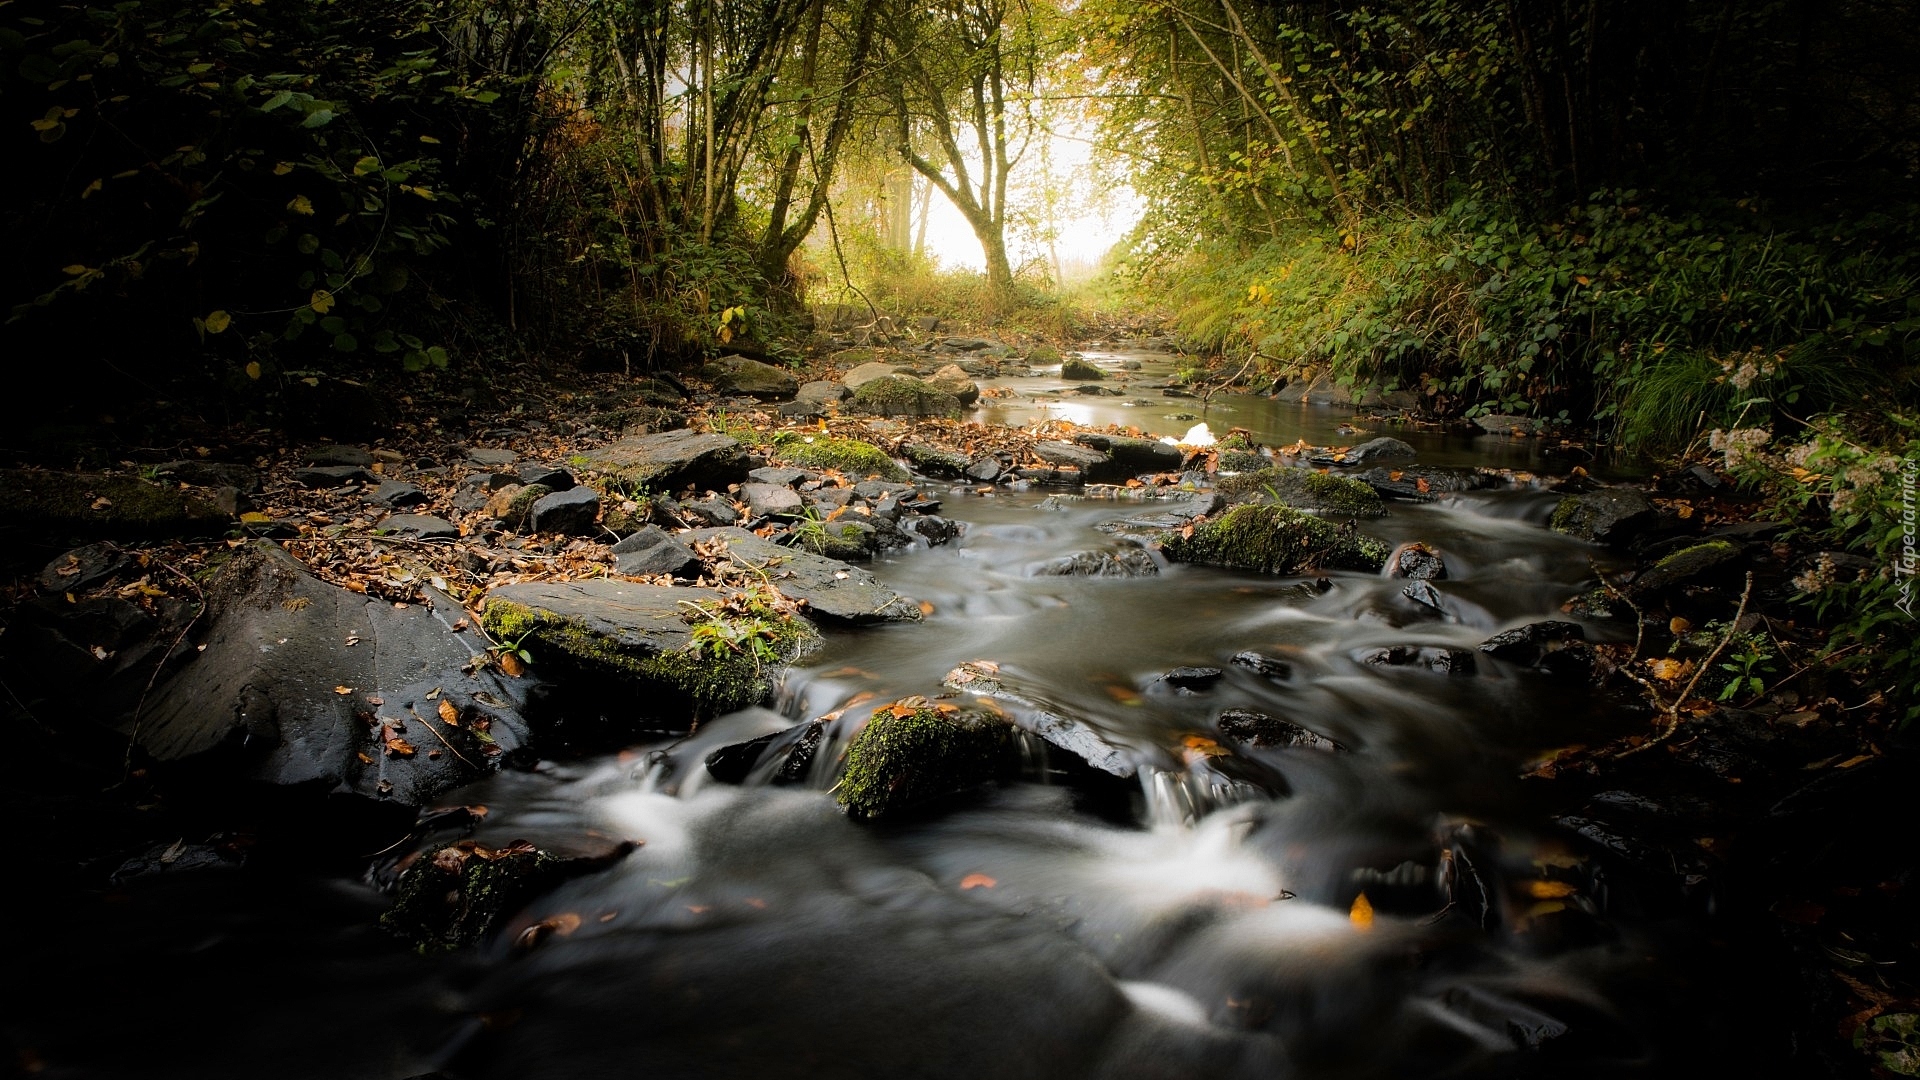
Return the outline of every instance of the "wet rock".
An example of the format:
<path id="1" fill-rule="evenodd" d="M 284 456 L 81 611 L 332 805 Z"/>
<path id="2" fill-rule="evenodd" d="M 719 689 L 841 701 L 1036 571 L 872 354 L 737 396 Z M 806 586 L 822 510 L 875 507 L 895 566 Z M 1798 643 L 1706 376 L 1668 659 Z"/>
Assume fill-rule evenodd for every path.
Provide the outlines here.
<path id="1" fill-rule="evenodd" d="M 1741 546 L 1723 538 L 1690 545 L 1661 559 L 1637 575 L 1625 590 L 1637 601 L 1664 595 L 1688 586 L 1697 585 L 1728 576 L 1725 572 L 1735 568 L 1730 565 L 1741 559 Z"/>
<path id="2" fill-rule="evenodd" d="M 948 364 L 934 371 L 925 381 L 935 389 L 951 395 L 963 406 L 972 405 L 980 396 L 980 387 L 958 365 Z"/>
<path id="3" fill-rule="evenodd" d="M 943 678 L 943 687 L 963 693 L 1005 702 L 1014 707 L 1016 724 L 1053 746 L 1073 755 L 1094 768 L 1114 776 L 1133 777 L 1138 768 L 1131 756 L 1092 728 L 1068 715 L 1069 710 L 1056 706 L 1038 695 L 1010 683 L 998 664 L 990 661 L 969 661 L 958 666 Z"/>
<path id="4" fill-rule="evenodd" d="M 379 482 L 379 476 L 363 466 L 314 466 L 294 470 L 292 478 L 295 483 L 312 488 L 332 488 L 354 483 L 375 484 Z"/>
<path id="5" fill-rule="evenodd" d="M 1444 596 L 1428 580 L 1418 580 L 1402 589 L 1403 596 L 1438 617 L 1447 621 L 1457 621 L 1457 617 L 1448 609 Z"/>
<path id="6" fill-rule="evenodd" d="M 878 476 L 891 481 L 906 481 L 910 475 L 881 448 L 865 441 L 827 436 L 782 432 L 775 437 L 773 449 L 776 456 L 796 464 L 812 468 L 833 470 L 854 477 Z"/>
<path id="7" fill-rule="evenodd" d="M 720 393 L 750 396 L 762 400 L 778 400 L 791 397 L 797 392 L 799 384 L 789 372 L 777 367 L 739 355 L 728 355 L 717 358 L 703 367 L 702 374 L 713 383 Z"/>
<path id="8" fill-rule="evenodd" d="M 817 643 L 817 633 L 802 620 L 776 615 L 735 616 L 720 613 L 725 594 L 710 589 L 646 585 L 602 578 L 571 582 L 519 583 L 491 590 L 482 617 L 488 632 L 500 641 L 525 642 L 539 660 L 572 666 L 633 688 L 635 701 L 664 719 L 690 720 L 692 710 L 711 715 L 759 703 L 769 697 L 776 669 L 762 654 L 785 663 Z M 742 647 L 703 649 L 690 618 L 712 627 L 716 635 Z M 691 612 L 702 607 L 713 614 L 703 619 Z"/>
<path id="9" fill-rule="evenodd" d="M 832 558 L 780 546 L 741 529 L 702 529 L 686 536 L 691 543 L 725 538 L 729 557 L 765 572 L 775 588 L 790 599 L 805 601 L 810 614 L 854 624 L 919 620 L 922 614 L 917 604 L 893 591 L 864 570 Z"/>
<path id="10" fill-rule="evenodd" d="M 1548 655 L 1585 640 L 1585 630 L 1577 623 L 1553 620 L 1532 623 L 1494 635 L 1479 644 L 1478 650 L 1497 659 L 1530 667 L 1539 666 Z"/>
<path id="11" fill-rule="evenodd" d="M 381 482 L 369 498 L 379 504 L 396 510 L 424 504 L 430 501 L 430 496 L 415 484 L 399 481 L 390 480 Z"/>
<path id="12" fill-rule="evenodd" d="M 472 464 L 488 468 L 503 469 L 513 466 L 519 459 L 518 453 L 509 449 L 501 448 L 473 448 L 468 451 L 468 459 Z"/>
<path id="13" fill-rule="evenodd" d="M 992 483 L 1005 473 L 1006 465 L 995 456 L 989 455 L 975 460 L 966 467 L 965 476 L 969 479 L 985 483 Z"/>
<path id="14" fill-rule="evenodd" d="M 541 485 L 554 492 L 570 490 L 576 486 L 576 479 L 569 471 L 535 462 L 525 462 L 518 466 L 515 474 L 523 485 Z"/>
<path id="15" fill-rule="evenodd" d="M 1387 565 L 1389 577 L 1419 581 L 1444 580 L 1448 575 L 1444 558 L 1438 551 L 1423 543 L 1411 542 L 1399 546 L 1389 557 Z"/>
<path id="16" fill-rule="evenodd" d="M 324 467 L 333 466 L 348 466 L 369 467 L 374 464 L 375 459 L 371 452 L 364 447 L 349 445 L 336 445 L 330 444 L 313 447 L 305 456 L 307 465 Z"/>
<path id="17" fill-rule="evenodd" d="M 1413 447 L 1399 439 L 1383 436 L 1359 444 L 1339 454 L 1317 456 L 1313 459 L 1316 464 L 1334 465 L 1346 468 L 1365 468 L 1392 461 L 1412 461 L 1417 455 Z"/>
<path id="18" fill-rule="evenodd" d="M 931 446 L 909 442 L 900 446 L 900 453 L 918 471 L 927 476 L 950 478 L 958 478 L 964 475 L 970 463 L 965 455 Z"/>
<path id="19" fill-rule="evenodd" d="M 1052 465 L 1070 468 L 1084 472 L 1098 468 L 1109 461 L 1107 455 L 1076 443 L 1057 441 L 1047 441 L 1034 444 L 1033 451 L 1036 457 Z"/>
<path id="20" fill-rule="evenodd" d="M 1060 377 L 1066 381 L 1075 382 L 1104 380 L 1107 373 L 1095 364 L 1077 357 L 1071 357 L 1062 361 Z"/>
<path id="21" fill-rule="evenodd" d="M 1205 564 L 1282 575 L 1298 573 L 1310 567 L 1378 572 L 1392 549 L 1383 541 L 1346 530 L 1325 520 L 1285 507 L 1270 505 L 1243 505 L 1231 508 L 1223 517 L 1195 526 L 1190 537 L 1177 532 L 1163 534 L 1160 541 L 1166 556 L 1174 561 Z"/>
<path id="22" fill-rule="evenodd" d="M 607 850 L 587 855 L 564 855 L 541 849 L 521 839 L 494 848 L 468 838 L 431 851 L 418 853 L 400 874 L 393 906 L 379 918 L 381 926 L 426 954 L 476 945 L 492 936 L 529 903 L 569 879 L 608 867 L 635 849 L 632 841 L 607 845 Z"/>
<path id="23" fill-rule="evenodd" d="M 744 742 L 720 747 L 708 755 L 704 763 L 708 772 L 715 780 L 730 784 L 744 784 L 757 773 L 765 775 L 769 783 L 780 785 L 805 783 L 820 745 L 824 739 L 825 725 L 818 721 L 812 721 Z"/>
<path id="24" fill-rule="evenodd" d="M 920 515 L 909 519 L 903 527 L 909 532 L 927 541 L 930 546 L 940 546 L 957 538 L 964 533 L 965 527 L 963 523 L 932 515 Z"/>
<path id="25" fill-rule="evenodd" d="M 803 512 L 804 502 L 800 494 L 790 487 L 751 482 L 742 486 L 741 495 L 748 505 L 750 513 L 756 517 L 780 516 L 785 517 L 797 517 Z"/>
<path id="26" fill-rule="evenodd" d="M 450 540 L 459 538 L 459 529 L 448 521 L 433 515 L 415 514 L 397 514 L 389 516 L 380 523 L 376 530 L 378 533 L 424 540 Z"/>
<path id="27" fill-rule="evenodd" d="M 693 577 L 700 571 L 701 563 L 697 555 L 659 526 L 649 524 L 613 545 L 611 551 L 616 557 L 615 571 L 621 575 L 638 576 L 671 575 L 677 577 Z"/>
<path id="28" fill-rule="evenodd" d="M 1141 474 L 1177 471 L 1184 461 L 1184 454 L 1175 446 L 1152 439 L 1094 433 L 1080 433 L 1075 436 L 1074 441 L 1107 455 L 1108 462 L 1094 470 L 1089 479 L 1094 482 L 1110 482 L 1121 481 Z"/>
<path id="29" fill-rule="evenodd" d="M 1551 518 L 1552 530 L 1591 542 L 1618 546 L 1627 543 L 1656 523 L 1659 514 L 1645 492 L 1631 488 L 1609 487 L 1582 494 L 1568 495 L 1556 506 Z"/>
<path id="30" fill-rule="evenodd" d="M 532 503 L 529 512 L 530 526 L 533 532 L 588 536 L 597 532 L 596 522 L 599 515 L 601 500 L 598 492 L 589 487 L 578 486 L 547 494 Z M 529 485 L 531 489 L 542 485 Z"/>
<path id="31" fill-rule="evenodd" d="M 73 549 L 53 559 L 43 567 L 37 579 L 38 586 L 46 592 L 55 594 L 78 593 L 112 577 L 129 563 L 128 557 L 114 544 L 102 542 Z"/>
<path id="32" fill-rule="evenodd" d="M 1472 422 L 1483 432 L 1496 435 L 1517 435 L 1522 436 L 1531 434 L 1537 425 L 1533 418 L 1498 414 L 1475 417 Z"/>
<path id="33" fill-rule="evenodd" d="M 1378 467 L 1356 474 L 1353 478 L 1368 484 L 1385 499 L 1410 502 L 1429 502 L 1441 495 L 1465 491 L 1486 489 L 1498 486 L 1499 482 L 1494 475 L 1479 470 L 1420 467 L 1401 469 Z"/>
<path id="34" fill-rule="evenodd" d="M 154 468 L 155 477 L 197 486 L 212 487 L 233 487 L 244 493 L 255 494 L 261 490 L 262 483 L 259 471 L 251 466 L 242 464 L 184 460 L 162 463 Z"/>
<path id="35" fill-rule="evenodd" d="M 1013 475 L 1019 480 L 1038 485 L 1076 487 L 1085 483 L 1084 474 L 1078 469 L 1066 467 L 1022 467 L 1014 470 Z"/>
<path id="36" fill-rule="evenodd" d="M 1040 563 L 1030 570 L 1030 576 L 1060 576 L 1116 578 L 1134 578 L 1158 575 L 1159 567 L 1149 552 L 1140 547 L 1130 546 L 1113 550 L 1076 552 Z"/>
<path id="37" fill-rule="evenodd" d="M 1216 727 L 1222 735 L 1239 743 L 1258 748 L 1289 747 L 1340 753 L 1347 753 L 1347 747 L 1335 740 L 1319 734 L 1291 721 L 1249 709 L 1229 709 L 1223 711 L 1216 720 Z"/>
<path id="38" fill-rule="evenodd" d="M 845 774 L 836 789 L 836 799 L 853 817 L 880 818 L 944 796 L 958 793 L 997 779 L 1008 763 L 1012 745 L 1012 726 L 1002 717 L 943 704 L 937 707 L 917 698 L 877 709 L 848 748 Z"/>
<path id="39" fill-rule="evenodd" d="M 1264 677 L 1280 680 L 1290 679 L 1293 667 L 1287 661 L 1265 655 L 1255 651 L 1247 650 L 1235 654 L 1230 660 L 1231 664 L 1246 668 Z"/>
<path id="40" fill-rule="evenodd" d="M 1306 512 L 1351 517 L 1377 517 L 1386 514 L 1380 495 L 1363 481 L 1302 468 L 1264 468 L 1257 471 L 1219 479 L 1215 488 L 1234 502 L 1272 502 Z"/>
<path id="41" fill-rule="evenodd" d="M 1416 668 L 1442 674 L 1471 675 L 1476 673 L 1477 667 L 1472 652 L 1454 647 L 1402 645 L 1362 651 L 1356 658 L 1359 662 L 1373 666 Z"/>
<path id="42" fill-rule="evenodd" d="M 1159 680 L 1177 688 L 1192 690 L 1203 690 L 1207 689 L 1224 677 L 1224 670 L 1214 667 L 1186 666 L 1170 670 L 1161 676 Z"/>
<path id="43" fill-rule="evenodd" d="M 958 418 L 963 410 L 958 399 L 916 378 L 897 374 L 888 374 L 865 382 L 856 388 L 850 404 L 854 410 L 869 414 L 883 416 L 946 417 Z"/>
<path id="44" fill-rule="evenodd" d="M 190 663 L 155 690 L 139 728 L 139 746 L 161 764 L 204 758 L 222 761 L 229 776 L 281 784 L 318 784 L 324 789 L 418 805 L 484 774 L 527 742 L 529 731 L 520 714 L 532 681 L 508 678 L 481 662 L 489 642 L 464 626 L 464 610 L 451 598 L 429 591 L 430 603 L 397 606 L 321 582 L 275 544 L 257 542 L 239 549 L 207 587 L 206 630 Z"/>
<path id="45" fill-rule="evenodd" d="M 790 487 L 806 478 L 807 474 L 802 469 L 781 467 L 765 467 L 752 470 L 748 475 L 750 480 L 758 484 Z"/>
<path id="46" fill-rule="evenodd" d="M 743 481 L 752 465 L 740 444 L 730 437 L 715 433 L 698 433 L 685 429 L 625 438 L 585 455 L 590 466 L 616 478 L 628 489 L 645 488 L 652 491 L 669 492 L 688 487 L 711 490 L 725 490 L 728 485 Z"/>

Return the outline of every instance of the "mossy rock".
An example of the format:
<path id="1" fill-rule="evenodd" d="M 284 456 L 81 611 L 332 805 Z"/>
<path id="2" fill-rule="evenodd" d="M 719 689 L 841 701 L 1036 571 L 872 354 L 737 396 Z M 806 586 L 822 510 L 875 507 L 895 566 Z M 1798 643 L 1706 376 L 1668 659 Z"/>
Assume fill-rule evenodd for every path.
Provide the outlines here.
<path id="1" fill-rule="evenodd" d="M 524 527 L 528 524 L 533 505 L 540 499 L 552 493 L 553 489 L 544 484 L 535 483 L 521 486 L 508 502 L 504 512 L 499 518 L 510 528 L 517 530 Z"/>
<path id="2" fill-rule="evenodd" d="M 760 703 L 770 697 L 777 668 L 813 648 L 820 638 L 806 620 L 770 612 L 719 619 L 710 638 L 737 644 L 702 647 L 688 618 L 696 604 L 714 611 L 725 598 L 715 590 L 645 585 L 609 579 L 591 581 L 524 583 L 498 588 L 489 593 L 481 622 L 494 640 L 522 644 L 541 662 L 555 661 L 636 689 L 649 708 L 670 719 L 675 709 L 688 708 L 701 715 L 715 715 Z"/>
<path id="3" fill-rule="evenodd" d="M 913 416 L 958 418 L 962 412 L 962 406 L 957 398 L 911 376 L 895 374 L 872 379 L 855 388 L 851 403 L 855 410 L 882 416 Z"/>
<path id="4" fill-rule="evenodd" d="M 1106 379 L 1106 372 L 1092 363 L 1078 357 L 1065 359 L 1061 365 L 1061 378 L 1070 381 L 1097 381 Z"/>
<path id="5" fill-rule="evenodd" d="M 117 539 L 218 535 L 233 526 L 233 518 L 200 496 L 180 491 L 176 485 L 154 483 L 132 476 L 23 470 L 0 470 L 0 505 L 5 507 L 5 532 L 24 532 L 43 539 L 113 538 Z"/>
<path id="6" fill-rule="evenodd" d="M 1047 344 L 1038 344 L 1031 347 L 1028 351 L 1026 359 L 1029 365 L 1048 365 L 1061 362 L 1062 355 L 1059 349 Z"/>
<path id="7" fill-rule="evenodd" d="M 845 773 L 835 792 L 839 802 L 855 817 L 881 817 L 994 780 L 1009 760 L 1013 731 L 1012 724 L 997 716 L 913 699 L 878 709 L 848 749 Z"/>
<path id="8" fill-rule="evenodd" d="M 876 474 L 886 480 L 903 481 L 910 479 L 909 473 L 877 446 L 863 441 L 822 436 L 805 436 L 792 432 L 781 432 L 775 436 L 773 447 L 775 454 L 786 461 L 800 466 L 835 470 L 848 475 L 864 477 Z"/>
<path id="9" fill-rule="evenodd" d="M 1363 481 L 1321 473 L 1310 469 L 1270 467 L 1219 479 L 1215 488 L 1234 502 L 1256 502 L 1269 501 L 1307 512 L 1356 517 L 1380 517 L 1387 512 L 1376 489 Z"/>
<path id="10" fill-rule="evenodd" d="M 1326 520 L 1288 507 L 1268 504 L 1243 504 L 1228 511 L 1223 517 L 1195 526 L 1190 537 L 1179 533 L 1162 534 L 1160 541 L 1169 560 L 1197 563 L 1277 574 L 1296 574 L 1311 568 L 1342 569 L 1378 572 L 1391 554 L 1391 545 L 1374 537 L 1349 533 Z"/>
<path id="11" fill-rule="evenodd" d="M 379 919 L 381 926 L 425 953 L 448 951 L 477 944 L 558 879 L 554 857 L 535 849 L 494 851 L 472 844 L 465 847 L 448 847 L 420 857 L 400 878 L 395 904 Z"/>
<path id="12" fill-rule="evenodd" d="M 1740 557 L 1742 550 L 1738 544 L 1722 539 L 1692 545 L 1662 558 L 1635 578 L 1627 590 L 1637 598 L 1665 593 L 1686 585 L 1700 584 L 1710 579 L 1725 576 L 1715 571 L 1723 571 Z"/>

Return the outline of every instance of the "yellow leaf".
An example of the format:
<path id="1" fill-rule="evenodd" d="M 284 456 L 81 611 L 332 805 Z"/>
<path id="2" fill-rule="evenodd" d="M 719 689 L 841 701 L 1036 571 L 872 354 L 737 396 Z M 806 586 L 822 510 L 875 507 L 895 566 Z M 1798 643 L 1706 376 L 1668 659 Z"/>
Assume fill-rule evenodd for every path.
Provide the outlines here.
<path id="1" fill-rule="evenodd" d="M 310 306 L 316 313 L 325 314 L 335 306 L 335 300 L 333 294 L 325 289 L 315 289 L 310 297 Z"/>
<path id="2" fill-rule="evenodd" d="M 84 200 L 94 193 L 102 189 L 103 183 L 102 179 L 96 178 L 82 191 L 80 198 Z"/>
<path id="3" fill-rule="evenodd" d="M 1675 616 L 1670 621 L 1669 628 L 1670 632 L 1676 635 L 1683 634 L 1689 631 L 1692 627 L 1690 621 L 1683 617 Z"/>
<path id="4" fill-rule="evenodd" d="M 345 696 L 353 693 L 353 688 L 345 685 L 336 685 L 332 691 L 337 695 Z"/>
<path id="5" fill-rule="evenodd" d="M 272 171 L 273 175 L 280 176 L 287 175 L 293 171 L 294 165 L 288 162 L 281 161 L 274 164 Z"/>
<path id="6" fill-rule="evenodd" d="M 288 203 L 286 208 L 293 213 L 309 216 L 313 215 L 315 211 L 308 197 L 304 195 L 297 195 Z"/>
<path id="7" fill-rule="evenodd" d="M 1647 666 L 1654 677 L 1663 681 L 1674 681 L 1685 675 L 1692 667 L 1691 663 L 1669 658 L 1649 661 Z"/>
<path id="8" fill-rule="evenodd" d="M 1372 929 L 1374 921 L 1374 908 L 1363 891 L 1357 897 L 1350 908 L 1349 916 L 1351 924 L 1358 930 L 1365 931 Z"/>
<path id="9" fill-rule="evenodd" d="M 247 363 L 244 369 L 249 378 L 256 380 L 262 377 L 262 369 L 260 364 L 256 361 Z"/>
<path id="10" fill-rule="evenodd" d="M 206 331 L 211 334 L 219 334 L 229 327 L 231 320 L 229 312 L 222 310 L 215 310 L 207 315 L 204 321 Z"/>
<path id="11" fill-rule="evenodd" d="M 63 268 L 63 272 L 70 276 L 79 276 L 90 272 L 90 268 L 82 264 L 72 264 Z"/>
<path id="12" fill-rule="evenodd" d="M 1546 900 L 1563 898 L 1573 895 L 1577 890 L 1571 883 L 1546 880 L 1533 880 L 1525 883 L 1528 895 L 1536 899 Z"/>

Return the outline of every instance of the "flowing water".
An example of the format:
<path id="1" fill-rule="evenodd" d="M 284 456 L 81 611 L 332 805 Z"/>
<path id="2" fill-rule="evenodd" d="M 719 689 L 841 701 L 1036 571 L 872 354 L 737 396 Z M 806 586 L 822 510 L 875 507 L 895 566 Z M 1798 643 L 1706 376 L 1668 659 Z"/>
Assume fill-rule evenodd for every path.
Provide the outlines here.
<path id="1" fill-rule="evenodd" d="M 945 514 L 968 526 L 959 540 L 881 560 L 875 573 L 932 609 L 923 623 L 835 633 L 788 678 L 779 707 L 721 717 L 687 740 L 497 778 L 455 799 L 490 807 L 478 837 L 565 847 L 587 837 L 645 842 L 611 869 L 561 885 L 477 955 L 431 962 L 402 954 L 366 923 L 377 902 L 358 882 L 271 884 L 229 875 L 153 885 L 107 916 L 85 915 L 73 986 L 131 980 L 106 1002 L 140 1050 L 93 1049 L 87 1076 L 304 1076 L 647 1077 L 1329 1077 L 1649 1075 L 1672 1068 L 1682 1004 L 1703 991 L 1683 900 L 1652 899 L 1554 826 L 1519 767 L 1537 753 L 1615 729 L 1623 722 L 1578 689 L 1482 658 L 1472 675 L 1369 665 L 1358 658 L 1383 645 L 1472 646 L 1498 630 L 1549 617 L 1589 576 L 1588 549 L 1544 528 L 1553 496 L 1522 485 L 1405 506 L 1365 528 L 1392 541 L 1421 539 L 1445 552 L 1444 614 L 1413 603 L 1386 577 L 1334 573 L 1322 583 L 1172 565 L 1135 579 L 1036 575 L 1045 560 L 1118 543 L 1096 526 L 1152 506 L 1027 492 L 947 490 Z M 1025 776 L 898 823 L 849 821 L 831 801 L 839 755 L 871 705 L 912 694 L 937 695 L 950 668 L 992 660 L 1007 684 L 1096 733 L 1138 768 L 1130 779 L 1090 771 L 1032 739 Z M 725 786 L 701 766 L 711 749 L 840 711 L 806 784 Z M 1270 442 L 1335 442 L 1341 414 L 1236 398 L 1209 409 L 1216 430 L 1245 425 Z M 1347 749 L 1234 748 L 1215 726 L 1230 707 L 1288 718 Z M 1540 467 L 1522 443 L 1412 434 L 1426 460 Z M 1111 407 L 1156 432 L 1185 430 L 1189 401 Z M 1160 676 L 1182 664 L 1225 669 L 1211 689 L 1178 690 Z M 512 946 L 517 929 L 550 918 L 569 928 L 529 949 Z M 1227 663 L 1245 649 L 1286 661 L 1285 678 Z M 67 1018 L 73 1044 L 102 1018 Z"/>

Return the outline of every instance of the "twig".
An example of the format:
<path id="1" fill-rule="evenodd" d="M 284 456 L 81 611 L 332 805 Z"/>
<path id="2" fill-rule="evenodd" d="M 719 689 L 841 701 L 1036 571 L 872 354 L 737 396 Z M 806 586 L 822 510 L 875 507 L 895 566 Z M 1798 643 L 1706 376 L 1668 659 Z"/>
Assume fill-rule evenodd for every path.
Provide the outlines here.
<path id="1" fill-rule="evenodd" d="M 457 758 L 472 768 L 479 768 L 475 763 L 465 757 L 447 740 L 435 729 L 431 720 L 421 716 L 415 708 L 410 705 L 407 710 Z"/>
<path id="2" fill-rule="evenodd" d="M 1727 631 L 1712 651 L 1697 667 L 1692 677 L 1671 705 L 1664 707 L 1669 720 L 1661 732 L 1646 742 L 1622 752 L 1615 757 L 1623 758 L 1646 750 L 1665 741 L 1677 731 L 1681 722 L 1680 709 L 1699 682 L 1731 641 L 1739 632 L 1738 628 L 1747 608 L 1753 585 L 1753 575 L 1750 570 L 1745 576 L 1745 584 L 1739 605 Z"/>

